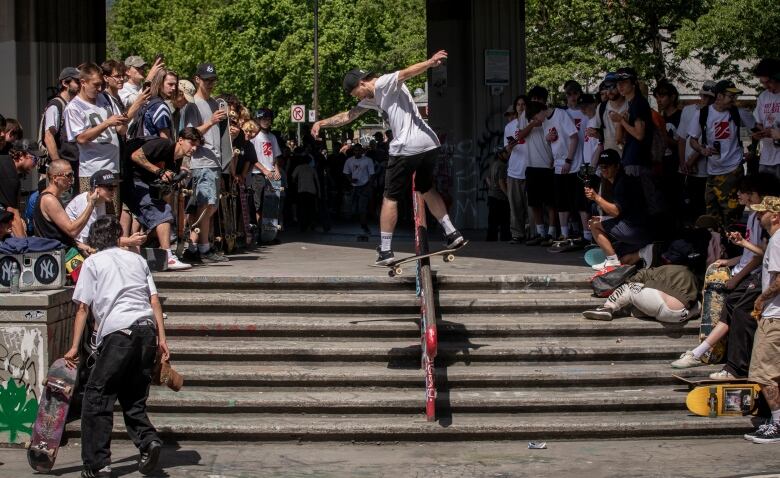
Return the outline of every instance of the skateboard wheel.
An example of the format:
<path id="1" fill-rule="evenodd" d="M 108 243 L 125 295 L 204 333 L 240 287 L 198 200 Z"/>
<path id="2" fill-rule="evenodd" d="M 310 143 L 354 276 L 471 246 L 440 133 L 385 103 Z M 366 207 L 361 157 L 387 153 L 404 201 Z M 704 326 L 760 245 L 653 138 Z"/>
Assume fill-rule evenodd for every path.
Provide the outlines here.
<path id="1" fill-rule="evenodd" d="M 443 255 L 443 260 L 446 264 L 455 260 L 455 256 L 453 254 L 449 254 L 444 256 Z"/>
<path id="2" fill-rule="evenodd" d="M 192 229 L 192 232 L 196 234 L 199 234 L 200 233 L 200 229 L 199 228 L 196 228 Z"/>
<path id="3" fill-rule="evenodd" d="M 392 278 L 395 277 L 396 273 L 395 275 L 394 269 L 393 271 L 392 269 L 388 271 L 388 276 Z"/>
<path id="4" fill-rule="evenodd" d="M 399 266 L 399 268 L 395 268 L 394 271 L 395 275 L 400 275 L 402 274 L 402 270 Z"/>

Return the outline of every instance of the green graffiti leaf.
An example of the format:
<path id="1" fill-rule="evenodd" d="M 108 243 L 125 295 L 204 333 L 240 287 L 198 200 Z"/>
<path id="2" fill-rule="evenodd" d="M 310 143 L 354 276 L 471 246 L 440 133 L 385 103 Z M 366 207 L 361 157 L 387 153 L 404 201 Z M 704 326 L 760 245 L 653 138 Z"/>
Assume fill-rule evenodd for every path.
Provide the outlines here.
<path id="1" fill-rule="evenodd" d="M 27 391 L 24 385 L 16 383 L 14 379 L 9 379 L 5 387 L 0 384 L 0 434 L 7 432 L 9 435 L 8 443 L 15 443 L 20 432 L 31 436 L 32 430 L 32 426 L 36 418 L 38 407 L 38 402 L 35 398 L 27 400 Z"/>

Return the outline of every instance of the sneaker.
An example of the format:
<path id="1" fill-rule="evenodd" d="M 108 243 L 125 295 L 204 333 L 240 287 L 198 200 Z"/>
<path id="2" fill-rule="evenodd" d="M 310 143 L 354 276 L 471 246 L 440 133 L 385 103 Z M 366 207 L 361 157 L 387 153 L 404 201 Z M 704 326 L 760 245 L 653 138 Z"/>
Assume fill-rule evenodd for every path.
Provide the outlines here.
<path id="1" fill-rule="evenodd" d="M 555 242 L 554 238 L 550 235 L 546 235 L 541 241 L 538 245 L 542 247 L 550 247 Z"/>
<path id="2" fill-rule="evenodd" d="M 377 253 L 378 255 L 374 265 L 379 265 L 383 266 L 389 264 L 395 260 L 394 254 L 393 254 L 392 250 L 387 251 L 383 251 L 377 246 Z"/>
<path id="3" fill-rule="evenodd" d="M 508 242 L 511 244 L 522 244 L 526 242 L 524 238 L 522 237 L 512 237 L 510 241 Z"/>
<path id="4" fill-rule="evenodd" d="M 525 245 L 530 246 L 538 246 L 544 240 L 544 236 L 535 236 L 525 242 Z"/>
<path id="5" fill-rule="evenodd" d="M 732 380 L 738 378 L 726 370 L 724 368 L 723 370 L 709 374 L 709 378 L 713 380 L 721 380 L 725 381 Z"/>
<path id="6" fill-rule="evenodd" d="M 203 264 L 200 253 L 197 251 L 192 251 L 188 249 L 183 252 L 181 260 L 184 262 L 190 264 Z"/>
<path id="7" fill-rule="evenodd" d="M 608 267 L 617 267 L 621 265 L 621 264 L 619 260 L 614 260 L 604 259 L 606 260 L 602 262 L 594 265 L 592 267 L 593 270 L 600 271 Z"/>
<path id="8" fill-rule="evenodd" d="M 167 270 L 172 271 L 185 270 L 189 269 L 193 266 L 182 262 L 173 254 L 169 254 L 167 266 Z"/>
<path id="9" fill-rule="evenodd" d="M 139 471 L 142 475 L 147 475 L 154 471 L 158 463 L 160 452 L 162 447 L 160 441 L 152 441 L 143 452 L 142 450 L 138 461 Z"/>
<path id="10" fill-rule="evenodd" d="M 81 474 L 81 478 L 109 478 L 113 476 L 112 470 L 110 464 L 98 470 L 93 470 L 84 465 Z"/>
<path id="11" fill-rule="evenodd" d="M 689 368 L 706 365 L 700 358 L 698 359 L 694 357 L 693 352 L 689 350 L 681 354 L 680 358 L 672 362 L 671 365 L 672 368 L 681 369 Z"/>
<path id="12" fill-rule="evenodd" d="M 613 314 L 612 309 L 603 306 L 592 310 L 587 310 L 582 313 L 583 317 L 587 319 L 593 320 L 610 321 L 613 319 Z"/>
<path id="13" fill-rule="evenodd" d="M 654 250 L 654 244 L 650 243 L 645 246 L 638 251 L 641 259 L 644 263 L 644 268 L 649 268 L 653 266 Z"/>
<path id="14" fill-rule="evenodd" d="M 449 234 L 445 235 L 445 249 L 451 249 L 458 248 L 466 242 L 464 237 L 462 236 L 460 232 L 456 230 Z"/>
<path id="15" fill-rule="evenodd" d="M 687 315 L 684 320 L 692 320 L 698 318 L 701 314 L 701 303 L 697 301 L 688 311 Z"/>
<path id="16" fill-rule="evenodd" d="M 768 418 L 761 424 L 752 432 L 744 434 L 743 437 L 746 440 L 751 441 L 760 434 L 762 434 L 770 426 L 772 422 L 771 418 Z"/>
<path id="17" fill-rule="evenodd" d="M 229 262 L 229 258 L 228 258 L 223 255 L 217 254 L 215 250 L 211 249 L 206 253 L 201 255 L 201 259 L 203 263 L 207 264 L 212 263 L 216 263 Z"/>
<path id="18" fill-rule="evenodd" d="M 752 439 L 753 442 L 759 444 L 769 443 L 780 442 L 780 424 L 774 422 L 767 425 L 763 428 L 759 427 Z"/>

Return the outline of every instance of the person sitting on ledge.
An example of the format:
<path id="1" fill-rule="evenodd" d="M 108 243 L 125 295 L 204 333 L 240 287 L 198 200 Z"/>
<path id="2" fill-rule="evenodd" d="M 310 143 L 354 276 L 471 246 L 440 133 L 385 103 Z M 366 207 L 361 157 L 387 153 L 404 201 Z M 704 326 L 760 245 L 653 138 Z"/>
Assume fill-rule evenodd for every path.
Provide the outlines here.
<path id="1" fill-rule="evenodd" d="M 701 287 L 696 275 L 685 265 L 664 265 L 659 267 L 640 270 L 610 295 L 603 306 L 583 312 L 583 317 L 587 319 L 609 321 L 618 313 L 628 313 L 638 318 L 651 318 L 661 322 L 678 324 L 696 317 L 700 314 L 701 308 L 698 298 Z"/>
<path id="2" fill-rule="evenodd" d="M 620 169 L 620 155 L 614 149 L 605 149 L 599 156 L 598 164 L 602 174 L 601 194 L 589 187 L 584 188 L 586 198 L 596 203 L 603 215 L 592 217 L 588 223 L 594 239 L 603 252 L 606 258 L 604 262 L 591 266 L 596 270 L 601 270 L 606 267 L 624 264 L 636 264 L 640 259 L 640 250 L 645 251 L 651 249 L 646 247 L 651 241 L 646 225 L 645 204 L 641 185 L 638 179 L 624 175 Z M 651 260 L 642 256 L 648 266 Z"/>

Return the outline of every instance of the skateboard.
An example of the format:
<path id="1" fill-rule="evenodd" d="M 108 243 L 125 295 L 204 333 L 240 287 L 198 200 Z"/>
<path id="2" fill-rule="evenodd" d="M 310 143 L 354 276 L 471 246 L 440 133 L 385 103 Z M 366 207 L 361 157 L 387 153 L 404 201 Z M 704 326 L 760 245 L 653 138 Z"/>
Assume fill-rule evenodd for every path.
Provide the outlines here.
<path id="1" fill-rule="evenodd" d="M 547 248 L 547 251 L 552 253 L 569 252 L 583 249 L 584 248 L 577 243 L 582 239 L 564 239 L 566 240 L 554 241 L 550 247 Z"/>
<path id="2" fill-rule="evenodd" d="M 725 283 L 730 279 L 730 269 L 725 267 L 713 267 L 712 265 L 707 268 L 704 280 L 702 308 L 699 337 L 701 342 L 710 334 L 714 327 L 718 324 L 724 304 L 726 292 Z M 706 353 L 702 358 L 705 363 L 713 364 L 721 362 L 724 357 L 726 350 L 726 336 L 721 341 L 714 345 L 707 355 Z"/>
<path id="3" fill-rule="evenodd" d="M 719 416 L 741 416 L 757 414 L 758 408 L 758 400 L 760 392 L 760 385 L 753 383 L 722 383 L 699 386 L 690 391 L 686 398 L 686 405 L 691 413 L 701 416 L 707 416 L 713 418 Z"/>
<path id="4" fill-rule="evenodd" d="M 45 382 L 38 410 L 38 414 L 33 426 L 31 439 L 27 454 L 29 465 L 38 472 L 49 472 L 54 465 L 62 437 L 72 397 L 76 386 L 77 368 L 68 366 L 64 359 L 58 359 L 50 367 Z"/>
<path id="5" fill-rule="evenodd" d="M 602 263 L 607 259 L 600 247 L 596 246 L 589 249 L 587 247 L 584 256 L 584 260 L 587 265 L 591 266 Z"/>
<path id="6" fill-rule="evenodd" d="M 747 383 L 749 379 L 745 378 L 735 378 L 726 380 L 722 379 L 698 378 L 688 378 L 673 374 L 672 376 L 677 379 L 687 384 L 690 389 L 693 389 L 697 387 L 713 384 L 736 383 Z"/>
<path id="7" fill-rule="evenodd" d="M 455 261 L 455 252 L 461 249 L 470 242 L 466 239 L 461 245 L 455 248 L 444 249 L 437 251 L 424 254 L 408 256 L 403 258 L 399 258 L 388 264 L 382 265 L 377 265 L 374 267 L 385 267 L 389 268 L 388 275 L 391 277 L 400 276 L 403 272 L 402 265 L 410 262 L 417 261 L 436 256 L 443 256 L 443 261 L 447 263 Z"/>
<path id="8" fill-rule="evenodd" d="M 218 98 L 217 100 L 218 109 L 226 112 L 225 118 L 219 123 L 220 141 L 220 151 L 222 172 L 227 175 L 230 171 L 230 167 L 233 157 L 233 153 L 232 140 L 230 136 L 229 120 L 230 116 L 230 111 L 227 103 L 223 98 Z"/>
<path id="9" fill-rule="evenodd" d="M 200 234 L 199 225 L 206 213 L 206 208 L 201 213 L 192 223 L 188 223 L 188 215 L 186 211 L 186 197 L 192 195 L 192 190 L 184 188 L 177 184 L 175 187 L 176 201 L 177 240 L 176 255 L 181 257 L 184 251 L 185 243 L 190 241 L 190 233 Z"/>
<path id="10" fill-rule="evenodd" d="M 220 221 L 220 229 L 223 240 L 222 242 L 225 254 L 229 254 L 233 252 L 236 243 L 235 212 L 235 196 L 229 191 L 220 195 L 219 203 L 220 213 L 219 217 Z"/>
<path id="11" fill-rule="evenodd" d="M 253 241 L 253 237 L 256 226 L 251 221 L 249 207 L 249 199 L 252 193 L 253 192 L 243 184 L 239 186 L 238 194 L 240 202 L 242 224 L 244 232 L 244 240 L 246 246 L 250 246 Z"/>
<path id="12" fill-rule="evenodd" d="M 278 233 L 282 228 L 279 220 L 282 209 L 282 194 L 284 190 L 281 179 L 277 180 L 273 180 L 266 178 L 269 187 L 265 188 L 262 207 L 262 216 L 260 230 L 260 242 L 267 243 L 274 241 Z"/>

